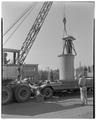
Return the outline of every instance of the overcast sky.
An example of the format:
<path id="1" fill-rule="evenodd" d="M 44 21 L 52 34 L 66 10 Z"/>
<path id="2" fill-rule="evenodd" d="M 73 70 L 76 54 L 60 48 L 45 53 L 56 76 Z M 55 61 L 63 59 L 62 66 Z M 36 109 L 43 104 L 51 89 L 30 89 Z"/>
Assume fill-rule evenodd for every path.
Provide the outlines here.
<path id="1" fill-rule="evenodd" d="M 25 61 L 25 63 L 34 64 L 39 64 L 39 68 L 43 68 L 43 69 L 48 67 L 55 69 L 55 68 L 59 68 L 59 61 L 58 54 L 59 56 L 62 52 L 62 46 L 63 28 L 63 24 L 64 10 L 66 15 L 67 21 L 67 33 L 75 37 L 76 39 L 74 42 L 75 47 L 77 54 L 75 58 L 75 68 L 78 67 L 81 61 L 81 65 L 92 65 L 93 63 L 93 29 L 94 9 L 94 2 L 69 2 L 65 2 L 61 1 L 63 2 L 54 2 L 52 6 L 38 35 L 35 41 L 33 46 L 30 51 Z M 19 28 L 3 47 L 5 48 L 9 48 L 20 49 L 37 15 L 43 3 L 41 2 L 37 3 L 27 2 L 2 2 L 2 14 L 4 22 L 4 32 L 19 18 L 26 9 L 27 8 L 32 4 L 34 8 L 32 12 Z M 8 36 L 15 29 L 12 29 L 12 30 L 9 34 L 4 37 L 4 42 L 5 42 Z"/>

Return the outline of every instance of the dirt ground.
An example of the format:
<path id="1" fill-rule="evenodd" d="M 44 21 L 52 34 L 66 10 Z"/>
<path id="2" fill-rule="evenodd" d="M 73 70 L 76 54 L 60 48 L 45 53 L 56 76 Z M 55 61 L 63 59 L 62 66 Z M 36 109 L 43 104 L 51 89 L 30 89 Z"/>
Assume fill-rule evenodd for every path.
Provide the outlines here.
<path id="1" fill-rule="evenodd" d="M 46 100 L 43 102 L 37 102 L 33 99 L 31 99 L 27 102 L 23 103 L 13 103 L 6 105 L 2 105 L 2 118 L 93 118 L 93 98 L 91 94 L 92 93 L 88 94 L 88 105 L 84 106 L 81 105 L 79 93 L 58 93 L 58 94 L 54 96 L 50 99 Z"/>

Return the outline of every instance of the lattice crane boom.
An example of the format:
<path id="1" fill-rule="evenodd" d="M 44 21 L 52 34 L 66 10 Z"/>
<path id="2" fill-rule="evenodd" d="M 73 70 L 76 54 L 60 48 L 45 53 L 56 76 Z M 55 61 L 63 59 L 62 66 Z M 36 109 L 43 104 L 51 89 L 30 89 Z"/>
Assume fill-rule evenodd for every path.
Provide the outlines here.
<path id="1" fill-rule="evenodd" d="M 44 4 L 43 4 L 41 9 L 39 13 L 34 22 L 34 23 L 31 28 L 28 34 L 27 35 L 27 36 L 20 50 L 19 57 L 19 58 L 16 62 L 19 64 L 23 64 L 23 63 L 29 52 L 38 34 L 41 28 L 48 13 L 51 7 L 53 2 L 49 1 L 50 2 L 44 2 Z"/>

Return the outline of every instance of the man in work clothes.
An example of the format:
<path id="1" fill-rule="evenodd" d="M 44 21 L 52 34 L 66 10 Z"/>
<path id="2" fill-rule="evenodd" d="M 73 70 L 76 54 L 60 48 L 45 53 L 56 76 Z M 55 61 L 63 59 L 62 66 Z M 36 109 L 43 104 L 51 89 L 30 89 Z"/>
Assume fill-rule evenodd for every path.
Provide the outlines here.
<path id="1" fill-rule="evenodd" d="M 81 75 L 79 79 L 79 83 L 78 84 L 80 88 L 80 93 L 81 101 L 82 105 L 88 104 L 87 99 L 87 85 L 86 87 L 87 83 L 86 78 L 85 79 L 85 74 L 83 75 Z"/>

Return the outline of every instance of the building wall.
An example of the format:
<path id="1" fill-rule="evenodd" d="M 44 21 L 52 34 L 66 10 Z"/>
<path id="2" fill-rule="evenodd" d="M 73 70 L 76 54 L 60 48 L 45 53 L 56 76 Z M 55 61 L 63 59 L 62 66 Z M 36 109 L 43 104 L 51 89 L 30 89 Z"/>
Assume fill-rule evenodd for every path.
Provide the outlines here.
<path id="1" fill-rule="evenodd" d="M 38 81 L 38 64 L 25 64 L 23 65 L 22 76 L 24 78 L 29 78 L 29 76 L 31 80 L 35 82 L 36 81 Z"/>

